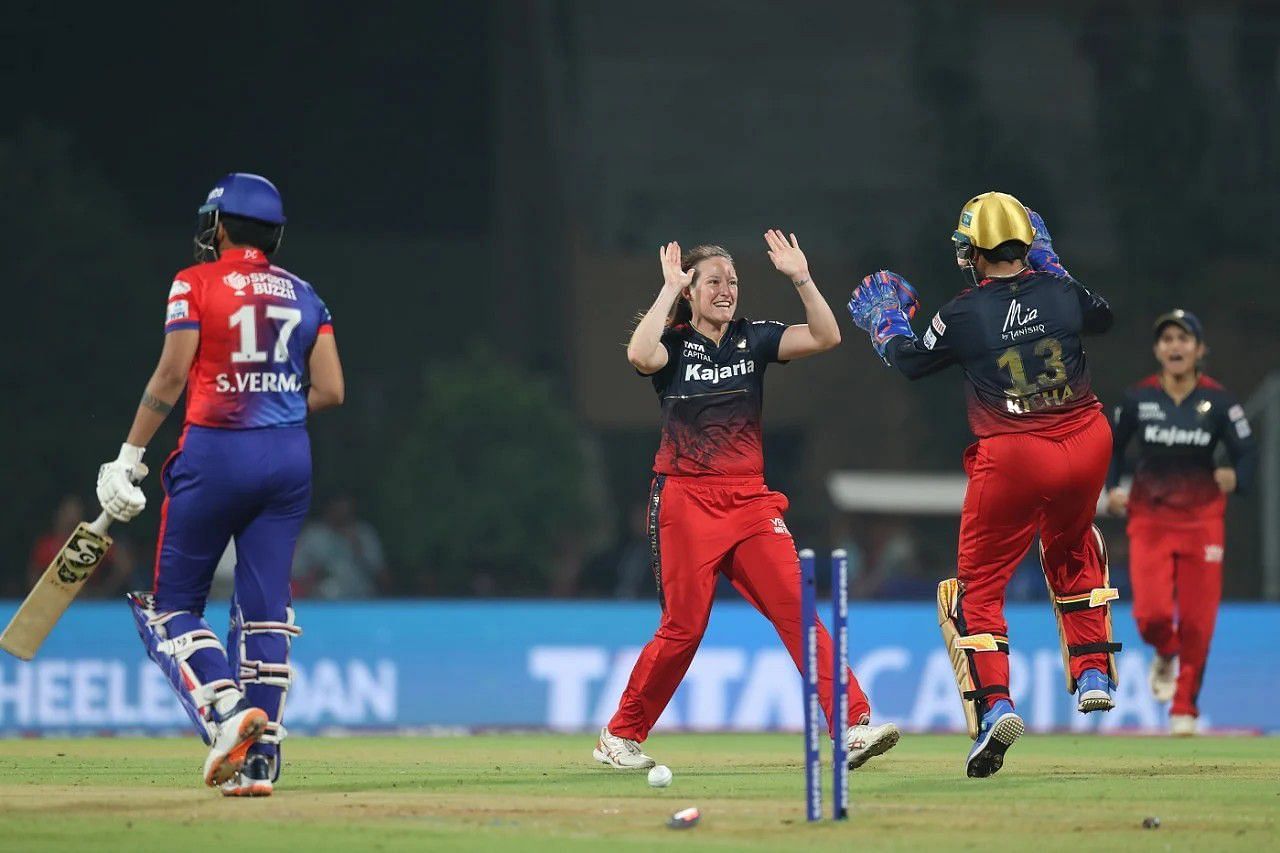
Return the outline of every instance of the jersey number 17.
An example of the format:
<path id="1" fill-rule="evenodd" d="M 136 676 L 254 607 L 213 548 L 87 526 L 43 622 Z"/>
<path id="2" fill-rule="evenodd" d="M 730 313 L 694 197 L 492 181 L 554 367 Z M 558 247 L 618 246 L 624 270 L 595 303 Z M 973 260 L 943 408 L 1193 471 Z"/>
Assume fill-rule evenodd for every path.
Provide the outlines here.
<path id="1" fill-rule="evenodd" d="M 240 348 L 231 354 L 231 362 L 236 363 L 263 363 L 267 361 L 268 352 L 258 349 L 256 307 L 252 305 L 245 305 L 229 316 L 229 324 L 231 328 L 240 328 Z M 268 304 L 265 308 L 265 320 L 283 320 L 278 327 L 273 354 L 273 361 L 279 363 L 288 361 L 289 354 L 288 345 L 291 335 L 302 319 L 302 313 L 300 309 Z"/>

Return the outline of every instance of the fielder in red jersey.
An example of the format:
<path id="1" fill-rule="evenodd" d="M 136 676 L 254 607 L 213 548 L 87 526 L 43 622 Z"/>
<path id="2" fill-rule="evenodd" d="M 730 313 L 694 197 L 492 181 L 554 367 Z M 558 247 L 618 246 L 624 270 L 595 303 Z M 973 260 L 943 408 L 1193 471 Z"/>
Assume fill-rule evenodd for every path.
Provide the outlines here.
<path id="1" fill-rule="evenodd" d="M 765 236 L 773 265 L 791 280 L 805 308 L 806 325 L 735 319 L 739 283 L 731 256 L 719 246 L 698 246 L 682 257 L 679 245 L 672 242 L 659 251 L 665 281 L 659 296 L 637 325 L 628 347 L 628 359 L 638 372 L 651 378 L 662 408 L 662 439 L 655 461 L 648 516 L 649 539 L 662 614 L 657 632 L 641 653 L 613 718 L 602 730 L 593 755 L 598 762 L 620 769 L 647 768 L 655 764 L 640 748 L 685 675 L 706 629 L 718 575 L 723 574 L 773 625 L 799 669 L 802 663 L 800 567 L 795 544 L 784 522 L 787 498 L 765 486 L 761 430 L 764 370 L 769 363 L 782 363 L 829 350 L 841 341 L 837 321 L 810 276 L 807 260 L 794 237 L 772 229 Z M 849 679 L 850 720 L 832 720 L 832 652 L 830 635 L 819 627 L 819 694 L 833 734 L 844 728 L 851 768 L 891 748 L 900 737 L 894 725 L 869 726 L 869 702 L 851 673 Z"/>
<path id="2" fill-rule="evenodd" d="M 1081 335 L 1106 331 L 1113 321 L 1109 304 L 1071 278 L 1058 262 L 1042 220 L 1010 195 L 992 192 L 975 197 L 964 206 L 953 238 L 958 260 L 972 285 L 941 308 L 918 340 L 908 321 L 918 303 L 913 287 L 887 270 L 865 278 L 849 305 L 855 324 L 869 332 L 880 356 L 913 380 L 959 364 L 965 375 L 970 426 L 978 440 L 964 455 L 969 482 L 961 514 L 957 577 L 939 584 L 939 621 L 957 679 L 973 745 L 965 765 L 968 777 L 986 777 L 1001 769 L 1005 752 L 1025 730 L 1010 698 L 1007 624 L 1003 614 L 1005 587 L 1038 533 L 1041 560 L 1059 625 L 1068 690 L 1077 695 L 1081 713 L 1112 709 L 1115 674 L 1108 603 L 1118 595 L 1108 584 L 1105 545 L 1092 522 L 1107 470 L 1111 440 L 1109 425 L 1093 392 Z"/>
<path id="3" fill-rule="evenodd" d="M 1130 388 L 1115 410 L 1113 459 L 1108 479 L 1108 510 L 1114 515 L 1127 515 L 1134 616 L 1143 639 L 1156 650 L 1149 677 L 1153 695 L 1162 702 L 1172 701 L 1169 724 L 1171 735 L 1192 735 L 1197 731 L 1197 703 L 1221 597 L 1224 548 L 1224 516 L 1228 494 L 1248 492 L 1254 476 L 1257 450 L 1244 410 L 1234 396 L 1199 369 L 1205 352 L 1202 324 L 1194 314 L 1177 309 L 1156 319 L 1154 353 L 1161 370 Z M 1122 488 L 1120 482 L 1129 467 L 1124 454 L 1131 443 L 1138 444 L 1138 457 L 1131 489 Z M 1220 445 L 1226 449 L 1231 465 L 1217 465 L 1214 454 Z"/>

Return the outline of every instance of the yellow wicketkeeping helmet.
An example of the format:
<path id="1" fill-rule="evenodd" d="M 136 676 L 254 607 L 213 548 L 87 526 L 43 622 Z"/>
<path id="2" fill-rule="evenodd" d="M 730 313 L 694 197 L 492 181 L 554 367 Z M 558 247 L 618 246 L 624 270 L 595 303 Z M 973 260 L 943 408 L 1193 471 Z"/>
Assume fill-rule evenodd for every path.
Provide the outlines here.
<path id="1" fill-rule="evenodd" d="M 981 249 L 992 249 L 1007 241 L 1014 240 L 1030 245 L 1036 234 L 1026 209 L 1018 199 L 1006 193 L 992 191 L 973 197 L 963 207 L 953 239 L 958 245 L 963 244 Z"/>

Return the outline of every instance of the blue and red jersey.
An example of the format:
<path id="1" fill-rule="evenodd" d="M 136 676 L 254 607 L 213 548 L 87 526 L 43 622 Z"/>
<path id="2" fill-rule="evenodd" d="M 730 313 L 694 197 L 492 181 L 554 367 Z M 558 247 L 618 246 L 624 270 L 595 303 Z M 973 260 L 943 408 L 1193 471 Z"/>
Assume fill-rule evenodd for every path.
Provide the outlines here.
<path id="1" fill-rule="evenodd" d="M 319 334 L 333 334 L 331 314 L 309 283 L 272 264 L 261 251 L 253 248 L 233 248 L 222 252 L 218 260 L 186 268 L 176 275 L 169 292 L 165 333 L 185 329 L 199 329 L 199 346 L 189 373 L 185 424 L 228 429 L 244 429 L 304 425 L 308 408 L 303 383 L 308 357 Z"/>

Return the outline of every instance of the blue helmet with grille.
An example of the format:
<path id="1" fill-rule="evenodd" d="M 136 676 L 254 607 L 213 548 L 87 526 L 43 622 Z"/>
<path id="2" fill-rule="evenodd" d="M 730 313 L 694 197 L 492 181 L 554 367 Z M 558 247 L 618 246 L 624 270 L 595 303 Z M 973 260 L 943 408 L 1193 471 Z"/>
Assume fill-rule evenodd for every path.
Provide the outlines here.
<path id="1" fill-rule="evenodd" d="M 215 184 L 198 210 L 197 233 L 195 237 L 195 256 L 198 261 L 215 260 L 218 256 L 218 225 L 224 216 L 250 220 L 273 228 L 272 240 L 265 250 L 269 255 L 278 249 L 286 220 L 279 191 L 267 178 L 255 174 L 237 172 L 226 175 Z"/>

